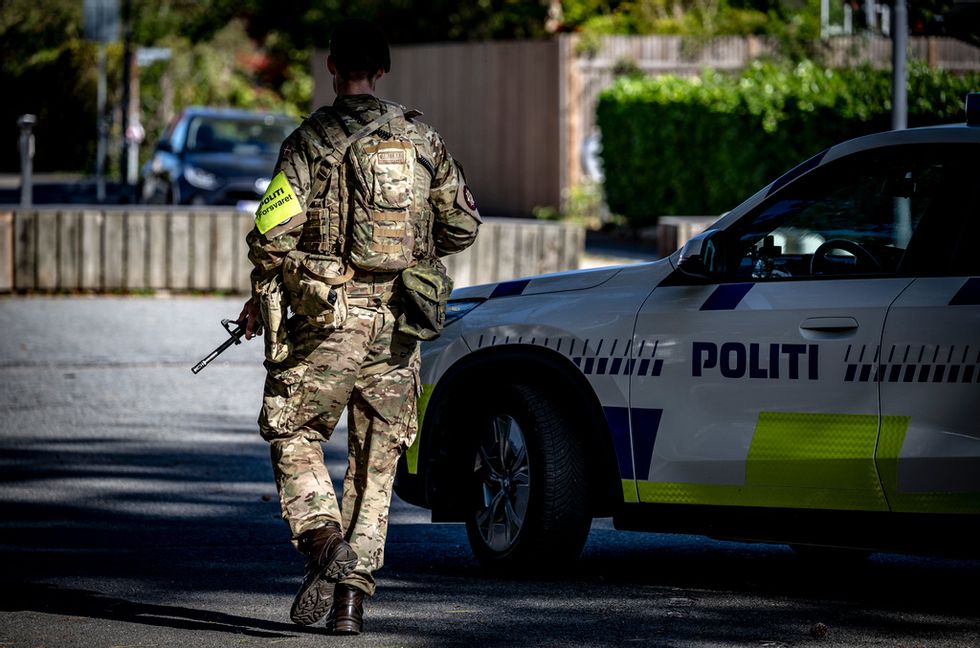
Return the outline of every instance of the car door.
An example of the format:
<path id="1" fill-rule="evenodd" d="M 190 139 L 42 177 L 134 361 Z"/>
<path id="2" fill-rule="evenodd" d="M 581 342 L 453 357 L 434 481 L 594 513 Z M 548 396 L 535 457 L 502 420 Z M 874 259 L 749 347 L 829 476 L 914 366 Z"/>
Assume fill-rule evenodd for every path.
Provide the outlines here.
<path id="1" fill-rule="evenodd" d="M 909 247 L 908 270 L 918 276 L 890 307 L 885 324 L 878 375 L 881 395 L 882 424 L 876 459 L 891 510 L 904 513 L 980 513 L 980 343 L 980 201 L 975 176 L 975 164 L 980 148 L 974 144 L 946 145 L 943 156 L 935 162 L 927 198 L 931 202 Z M 924 193 L 921 182 L 917 193 Z"/>
<path id="2" fill-rule="evenodd" d="M 630 394 L 639 502 L 853 510 L 888 510 L 874 463 L 879 421 L 878 392 L 874 372 L 880 358 L 882 329 L 888 307 L 913 280 L 898 272 L 906 246 L 921 214 L 897 200 L 918 168 L 919 148 L 904 146 L 857 153 L 826 163 L 777 190 L 742 218 L 706 238 L 715 255 L 700 277 L 678 270 L 652 292 L 638 314 L 634 343 L 636 361 L 650 360 L 650 371 L 634 373 Z"/>

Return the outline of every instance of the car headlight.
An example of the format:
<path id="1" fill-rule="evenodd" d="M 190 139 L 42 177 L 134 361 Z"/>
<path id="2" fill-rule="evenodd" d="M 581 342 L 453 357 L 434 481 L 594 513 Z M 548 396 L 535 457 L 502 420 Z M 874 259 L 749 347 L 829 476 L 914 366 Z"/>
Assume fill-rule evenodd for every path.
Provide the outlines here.
<path id="1" fill-rule="evenodd" d="M 450 300 L 447 305 L 444 326 L 448 325 L 452 322 L 458 320 L 481 304 L 486 300 L 480 299 L 459 299 L 455 300 Z"/>
<path id="2" fill-rule="evenodd" d="M 184 170 L 183 174 L 188 183 L 199 188 L 209 190 L 214 189 L 219 185 L 219 181 L 216 175 L 200 168 L 192 166 L 187 166 Z"/>

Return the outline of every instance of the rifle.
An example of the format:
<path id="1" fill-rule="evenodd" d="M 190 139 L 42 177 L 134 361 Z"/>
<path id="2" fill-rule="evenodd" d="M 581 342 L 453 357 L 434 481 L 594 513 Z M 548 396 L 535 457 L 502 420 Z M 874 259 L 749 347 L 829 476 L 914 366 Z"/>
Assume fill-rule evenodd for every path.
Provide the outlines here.
<path id="1" fill-rule="evenodd" d="M 246 327 L 246 323 L 226 319 L 222 319 L 221 324 L 231 337 L 223 343 L 193 367 L 192 372 L 196 375 L 228 348 L 233 345 L 241 344 L 241 338 L 245 335 Z M 237 328 L 231 329 L 231 324 L 236 324 Z"/>

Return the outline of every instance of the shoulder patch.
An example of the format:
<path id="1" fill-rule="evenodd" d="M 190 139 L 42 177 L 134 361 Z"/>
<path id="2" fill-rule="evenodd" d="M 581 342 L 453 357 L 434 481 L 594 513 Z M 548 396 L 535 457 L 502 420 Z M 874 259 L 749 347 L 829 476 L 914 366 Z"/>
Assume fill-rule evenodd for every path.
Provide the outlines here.
<path id="1" fill-rule="evenodd" d="M 260 203 L 255 220 L 257 228 L 262 235 L 282 224 L 303 211 L 290 184 L 283 172 L 279 172 L 271 181 Z"/>
<path id="2" fill-rule="evenodd" d="M 462 167 L 458 161 L 454 161 L 457 169 L 457 175 L 458 187 L 456 199 L 456 205 L 479 223 L 483 222 L 479 214 L 474 196 L 472 192 L 466 183 L 464 173 Z"/>

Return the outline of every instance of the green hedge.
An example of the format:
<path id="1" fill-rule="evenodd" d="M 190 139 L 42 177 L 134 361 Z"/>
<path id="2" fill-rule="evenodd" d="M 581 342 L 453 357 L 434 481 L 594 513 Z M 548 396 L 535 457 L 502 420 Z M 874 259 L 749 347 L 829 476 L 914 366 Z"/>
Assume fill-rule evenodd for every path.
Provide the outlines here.
<path id="1" fill-rule="evenodd" d="M 659 215 L 707 215 L 725 212 L 801 161 L 842 140 L 890 128 L 891 83 L 890 72 L 865 69 L 826 70 L 808 62 L 792 68 L 758 63 L 734 78 L 707 70 L 699 79 L 670 76 L 621 79 L 600 95 L 596 118 L 601 130 L 606 199 L 611 210 L 626 217 L 633 226 L 654 225 Z M 915 65 L 909 70 L 909 126 L 964 121 L 964 96 L 972 90 L 980 90 L 980 73 L 960 77 Z"/>

